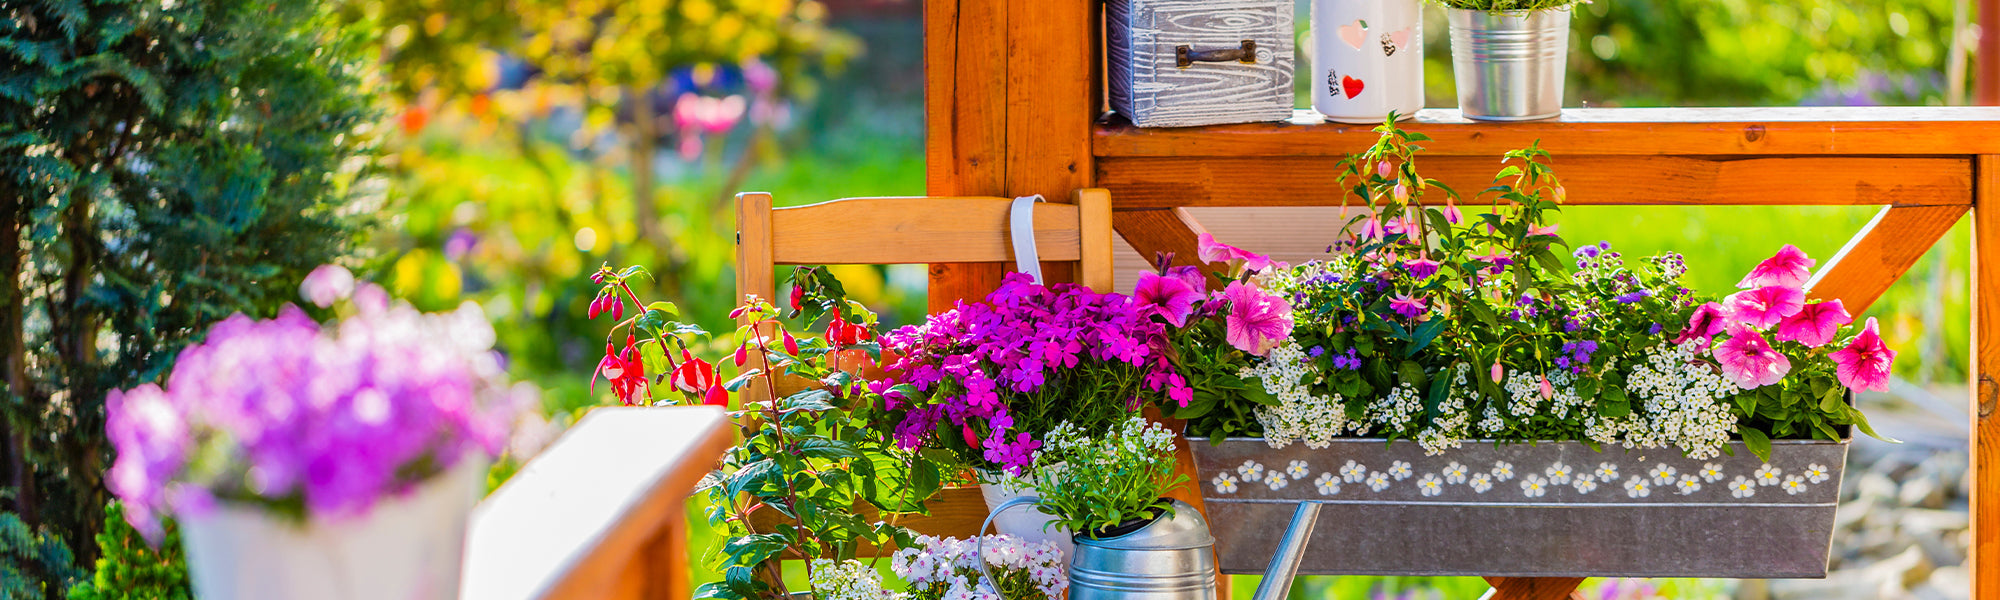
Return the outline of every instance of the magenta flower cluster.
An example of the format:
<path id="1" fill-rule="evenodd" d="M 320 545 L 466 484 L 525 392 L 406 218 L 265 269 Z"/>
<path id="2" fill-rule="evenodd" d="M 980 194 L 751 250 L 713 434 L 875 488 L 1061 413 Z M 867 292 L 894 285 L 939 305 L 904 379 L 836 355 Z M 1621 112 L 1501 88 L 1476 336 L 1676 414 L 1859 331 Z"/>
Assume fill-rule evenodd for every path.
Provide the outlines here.
<path id="1" fill-rule="evenodd" d="M 1163 393 L 1184 403 L 1192 394 L 1163 351 L 1165 329 L 1129 297 L 1114 293 L 1099 294 L 1076 284 L 1038 285 L 1025 274 L 1013 273 L 982 303 L 960 303 L 953 310 L 931 316 L 923 325 L 903 327 L 884 335 L 884 349 L 903 356 L 889 365 L 890 380 L 880 387 L 907 384 L 931 395 L 928 401 L 915 405 L 893 392 L 884 395 L 888 410 L 904 413 L 895 427 L 895 438 L 905 449 L 920 447 L 945 423 L 962 432 L 968 445 L 980 451 L 985 461 L 1002 470 L 1026 468 L 1041 445 L 1037 438 L 1067 415 L 1059 410 L 1048 423 L 1028 423 L 1017 408 L 1030 396 L 1077 383 L 1076 388 L 1094 387 L 1098 382 L 1072 381 L 1085 378 L 1116 377 L 1118 372 L 1131 372 L 1145 390 Z M 1127 411 L 1137 409 L 1139 397 L 1104 398 L 1068 398 L 1069 403 L 1117 402 Z"/>
<path id="2" fill-rule="evenodd" d="M 1794 367 L 1787 355 L 1772 346 L 1771 340 L 1796 342 L 1814 350 L 1834 341 L 1842 327 L 1854 321 L 1839 300 L 1807 302 L 1803 288 L 1816 261 L 1789 243 L 1771 258 L 1759 264 L 1737 285 L 1744 289 L 1718 302 L 1699 306 L 1679 340 L 1726 338 L 1711 351 L 1725 374 L 1746 390 L 1780 382 Z M 1827 354 L 1835 363 L 1838 382 L 1855 390 L 1886 391 L 1895 352 L 1888 349 L 1880 337 L 1877 321 L 1872 316 L 1844 348 Z"/>
<path id="3" fill-rule="evenodd" d="M 125 502 L 127 519 L 156 540 L 161 513 L 204 511 L 217 500 L 300 505 L 311 517 L 335 519 L 365 513 L 377 500 L 406 490 L 477 452 L 495 456 L 504 445 L 520 404 L 505 386 L 497 356 L 490 349 L 495 337 L 478 305 L 469 303 L 453 314 L 423 315 L 406 304 L 389 305 L 379 287 L 367 283 L 355 292 L 358 314 L 325 329 L 296 307 L 287 306 L 276 319 L 258 320 L 239 314 L 212 326 L 204 343 L 182 350 L 164 388 L 150 383 L 107 397 L 107 432 L 119 456 L 107 475 L 107 486 Z"/>

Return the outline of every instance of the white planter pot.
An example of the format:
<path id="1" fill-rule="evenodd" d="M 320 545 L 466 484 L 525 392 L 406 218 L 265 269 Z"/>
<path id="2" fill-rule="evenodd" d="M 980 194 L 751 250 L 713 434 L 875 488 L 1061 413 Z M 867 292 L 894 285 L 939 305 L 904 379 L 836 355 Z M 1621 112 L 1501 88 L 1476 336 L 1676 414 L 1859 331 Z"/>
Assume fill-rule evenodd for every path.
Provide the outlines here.
<path id="1" fill-rule="evenodd" d="M 1312 0 L 1312 83 L 1314 91 L 1313 107 L 1332 121 L 1363 124 L 1381 123 L 1390 111 L 1397 112 L 1400 118 L 1412 118 L 1424 105 L 1424 81 L 1422 11 L 1420 0 Z"/>
<path id="2" fill-rule="evenodd" d="M 382 499 L 369 513 L 334 522 L 293 523 L 254 506 L 224 503 L 204 515 L 181 515 L 181 524 L 195 595 L 204 600 L 450 600 L 458 598 L 467 517 L 483 491 L 487 461 L 469 458 L 402 497 Z"/>
<path id="3" fill-rule="evenodd" d="M 1059 547 L 1065 558 L 1073 555 L 1072 533 L 1067 527 L 1049 524 L 1055 518 L 1030 505 L 1023 505 L 1010 508 L 992 517 L 994 530 L 1001 534 L 1013 536 L 1030 542 L 1051 541 Z M 1000 483 L 980 483 L 982 495 L 989 510 L 1015 498 L 1038 495 L 1033 486 L 1015 487 Z"/>

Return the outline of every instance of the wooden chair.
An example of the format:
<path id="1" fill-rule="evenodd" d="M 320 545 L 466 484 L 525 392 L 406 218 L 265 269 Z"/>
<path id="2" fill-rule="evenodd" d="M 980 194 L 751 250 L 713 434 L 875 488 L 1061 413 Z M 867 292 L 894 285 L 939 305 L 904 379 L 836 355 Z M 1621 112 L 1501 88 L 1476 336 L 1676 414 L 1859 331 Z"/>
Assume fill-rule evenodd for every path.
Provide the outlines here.
<path id="1" fill-rule="evenodd" d="M 1013 199 L 997 197 L 899 197 L 842 199 L 812 205 L 774 209 L 769 193 L 738 194 L 737 298 L 752 294 L 768 299 L 775 299 L 774 269 L 781 265 L 1013 262 L 1014 255 L 1008 226 Z M 1072 203 L 1037 202 L 1033 218 L 1038 258 L 1046 262 L 1077 261 L 1076 281 L 1100 293 L 1114 290 L 1110 194 L 1103 189 L 1079 189 L 1072 194 Z M 945 489 L 929 503 L 930 516 L 903 516 L 896 522 L 920 533 L 964 538 L 976 535 L 987 510 L 978 488 Z M 1169 495 L 1202 509 L 1201 497 L 1191 485 Z M 777 523 L 782 516 L 766 510 L 755 517 L 761 531 Z M 1183 470 L 1193 476 L 1192 458 L 1183 442 L 1179 458 Z"/>

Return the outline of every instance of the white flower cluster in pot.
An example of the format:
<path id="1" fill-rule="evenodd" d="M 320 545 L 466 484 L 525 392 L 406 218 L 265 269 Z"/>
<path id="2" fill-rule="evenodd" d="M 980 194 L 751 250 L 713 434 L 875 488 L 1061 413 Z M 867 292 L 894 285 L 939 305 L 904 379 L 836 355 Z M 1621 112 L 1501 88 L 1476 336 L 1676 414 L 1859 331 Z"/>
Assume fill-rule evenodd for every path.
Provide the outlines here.
<path id="1" fill-rule="evenodd" d="M 938 598 L 942 600 L 1004 600 L 980 575 L 976 557 L 980 551 L 975 539 L 943 538 L 918 535 L 913 546 L 898 551 L 891 558 L 891 570 L 908 584 L 911 594 L 897 597 L 886 593 L 866 598 Z M 1048 600 L 1062 598 L 1068 584 L 1064 555 L 1052 541 L 1030 542 L 1010 536 L 994 535 L 984 537 L 983 548 L 984 559 L 995 577 L 1004 583 L 1023 581 Z M 1009 590 L 1011 594 L 1026 590 Z"/>
<path id="2" fill-rule="evenodd" d="M 1415 387 L 1407 383 L 1401 383 L 1394 388 L 1384 397 L 1368 404 L 1364 413 L 1367 422 L 1374 424 L 1376 432 L 1414 432 L 1419 417 L 1425 412 L 1421 395 Z"/>
<path id="3" fill-rule="evenodd" d="M 886 591 L 875 569 L 858 561 L 850 559 L 837 562 L 827 559 L 814 559 L 811 564 L 809 583 L 817 600 L 881 600 L 888 599 L 901 600 L 907 596 Z"/>
<path id="4" fill-rule="evenodd" d="M 1238 373 L 1240 377 L 1258 379 L 1267 391 L 1279 400 L 1279 406 L 1258 406 L 1254 413 L 1264 429 L 1266 442 L 1274 448 L 1281 448 L 1301 440 L 1310 448 L 1326 448 L 1336 438 L 1347 432 L 1361 433 L 1364 424 L 1347 421 L 1344 405 L 1345 400 L 1339 393 L 1329 396 L 1313 394 L 1309 388 L 1320 376 L 1310 368 L 1305 351 L 1294 341 L 1289 340 L 1270 352 L 1266 358 Z"/>
<path id="5" fill-rule="evenodd" d="M 1718 456 L 1737 427 L 1736 415 L 1724 401 L 1741 390 L 1734 382 L 1696 359 L 1699 351 L 1697 341 L 1678 346 L 1665 344 L 1649 349 L 1643 362 L 1634 366 L 1627 375 L 1626 390 L 1634 403 L 1634 412 L 1620 418 L 1592 418 L 1587 420 L 1586 434 L 1593 440 L 1607 444 L 1619 444 L 1628 449 L 1677 447 L 1692 459 L 1703 460 Z"/>

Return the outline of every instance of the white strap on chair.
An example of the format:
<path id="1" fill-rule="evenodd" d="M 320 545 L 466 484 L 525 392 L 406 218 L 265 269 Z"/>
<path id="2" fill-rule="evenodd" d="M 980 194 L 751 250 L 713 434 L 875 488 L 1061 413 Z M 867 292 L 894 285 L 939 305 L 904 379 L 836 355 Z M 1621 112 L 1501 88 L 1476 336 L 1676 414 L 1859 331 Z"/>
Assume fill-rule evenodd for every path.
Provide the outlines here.
<path id="1" fill-rule="evenodd" d="M 1035 241 L 1034 204 L 1045 200 L 1039 195 L 1016 197 L 1010 209 L 1010 231 L 1016 262 L 1017 271 L 1030 275 L 1036 284 L 1044 283 L 1038 258 L 1038 251 Z"/>

